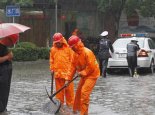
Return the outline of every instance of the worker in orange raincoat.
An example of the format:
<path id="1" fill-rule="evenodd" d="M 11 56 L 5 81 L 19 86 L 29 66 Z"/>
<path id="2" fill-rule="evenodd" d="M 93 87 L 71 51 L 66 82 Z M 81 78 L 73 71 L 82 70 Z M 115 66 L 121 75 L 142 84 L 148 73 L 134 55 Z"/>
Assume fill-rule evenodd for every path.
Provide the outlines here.
<path id="1" fill-rule="evenodd" d="M 73 35 L 68 39 L 68 43 L 72 49 L 75 53 L 75 57 L 73 58 L 76 60 L 72 60 L 72 64 L 75 66 L 78 73 L 78 74 L 81 78 L 79 82 L 75 97 L 74 102 L 73 108 L 73 112 L 75 112 L 80 111 L 80 115 L 88 115 L 88 109 L 89 105 L 90 95 L 96 83 L 97 79 L 100 75 L 100 71 L 98 63 L 95 56 L 91 50 L 85 47 L 84 46 L 84 45 L 78 36 Z"/>
<path id="2" fill-rule="evenodd" d="M 79 33 L 79 29 L 76 28 L 75 30 L 74 28 L 74 32 L 73 30 L 72 35 L 74 35 L 78 36 Z"/>
<path id="3" fill-rule="evenodd" d="M 54 74 L 56 90 L 57 91 L 64 86 L 67 81 L 71 80 L 73 75 L 72 76 L 69 70 L 69 69 L 71 66 L 71 62 L 70 64 L 72 57 L 73 53 L 74 53 L 71 49 L 67 43 L 67 42 L 61 33 L 55 33 L 53 37 L 53 45 L 50 51 L 50 69 L 51 73 L 54 72 Z M 64 99 L 64 97 L 66 101 L 66 105 L 69 107 L 71 107 L 73 106 L 74 98 L 74 86 L 72 81 L 69 86 L 56 95 L 56 98 L 59 99 L 62 105 L 65 104 Z"/>

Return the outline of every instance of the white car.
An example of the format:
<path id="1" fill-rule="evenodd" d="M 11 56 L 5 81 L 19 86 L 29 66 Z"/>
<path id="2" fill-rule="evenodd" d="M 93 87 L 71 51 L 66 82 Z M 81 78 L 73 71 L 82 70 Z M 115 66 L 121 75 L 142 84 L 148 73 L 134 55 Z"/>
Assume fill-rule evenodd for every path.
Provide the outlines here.
<path id="1" fill-rule="evenodd" d="M 155 44 L 154 42 L 150 37 L 144 37 L 148 35 L 146 34 L 121 34 L 121 37 L 116 40 L 113 44 L 114 49 L 114 53 L 113 54 L 111 53 L 112 58 L 109 58 L 107 69 L 108 67 L 108 71 L 109 70 L 113 68 L 128 68 L 128 65 L 126 57 L 127 55 L 127 44 L 132 40 L 137 40 L 140 48 L 139 52 L 137 53 L 138 57 L 138 61 L 137 62 L 138 68 L 148 68 L 152 73 L 154 72 L 155 58 Z"/>

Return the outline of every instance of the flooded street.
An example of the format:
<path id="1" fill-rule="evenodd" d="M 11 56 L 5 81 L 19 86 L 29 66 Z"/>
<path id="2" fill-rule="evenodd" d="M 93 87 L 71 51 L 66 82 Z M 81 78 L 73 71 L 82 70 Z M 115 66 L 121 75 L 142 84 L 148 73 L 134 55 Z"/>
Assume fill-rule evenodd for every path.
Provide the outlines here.
<path id="1" fill-rule="evenodd" d="M 155 77 L 149 73 L 144 74 L 140 74 L 139 78 L 135 78 L 129 77 L 128 73 L 123 73 L 125 74 L 119 74 L 107 75 L 107 78 L 99 78 L 97 83 L 92 93 L 90 100 L 89 115 L 155 115 L 155 90 L 154 92 L 155 86 Z M 48 60 L 45 61 L 27 62 L 14 62 L 13 65 L 14 66 L 13 71 L 12 81 L 10 94 L 9 99 L 8 108 L 8 115 L 47 115 L 42 112 L 41 111 L 42 106 L 50 100 L 46 97 L 45 86 L 47 87 L 48 91 L 50 91 L 50 86 L 51 84 Z"/>

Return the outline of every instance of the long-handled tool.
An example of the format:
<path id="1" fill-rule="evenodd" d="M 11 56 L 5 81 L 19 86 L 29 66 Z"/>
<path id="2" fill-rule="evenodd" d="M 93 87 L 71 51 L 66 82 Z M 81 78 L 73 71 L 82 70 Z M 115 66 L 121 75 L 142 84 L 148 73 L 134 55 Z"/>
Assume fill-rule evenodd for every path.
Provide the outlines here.
<path id="1" fill-rule="evenodd" d="M 66 84 L 56 92 L 50 96 L 48 93 L 47 88 L 46 90 L 46 86 L 45 89 L 47 94 L 49 98 L 52 102 L 53 103 L 58 107 L 56 111 L 55 110 L 55 114 L 59 112 L 61 105 L 60 101 L 58 100 L 53 99 L 53 97 L 65 88 L 72 82 L 77 78 L 79 77 L 77 76 L 75 77 Z"/>
<path id="2" fill-rule="evenodd" d="M 50 96 L 51 99 L 57 94 L 65 88 L 72 82 L 77 78 L 79 77 L 77 76 L 75 77 L 66 84 L 56 92 Z"/>
<path id="3" fill-rule="evenodd" d="M 53 93 L 53 89 L 54 77 L 54 72 L 52 72 L 51 75 L 51 96 Z"/>
<path id="4" fill-rule="evenodd" d="M 51 98 L 45 86 L 46 93 L 48 97 L 51 101 L 56 107 L 53 109 L 55 109 L 54 112 L 56 115 L 58 113 L 61 107 L 61 105 L 60 101 L 55 99 L 51 99 Z M 51 107 L 51 109 L 52 109 L 52 108 Z"/>
<path id="5" fill-rule="evenodd" d="M 50 99 L 56 107 L 58 109 L 55 110 L 55 114 L 59 112 L 59 110 L 61 107 L 60 101 L 58 100 L 52 100 L 54 99 L 51 100 L 50 97 L 50 96 L 45 86 L 46 93 L 49 98 Z M 51 75 L 51 96 L 53 94 L 53 90 L 54 78 L 54 72 L 52 72 Z"/>

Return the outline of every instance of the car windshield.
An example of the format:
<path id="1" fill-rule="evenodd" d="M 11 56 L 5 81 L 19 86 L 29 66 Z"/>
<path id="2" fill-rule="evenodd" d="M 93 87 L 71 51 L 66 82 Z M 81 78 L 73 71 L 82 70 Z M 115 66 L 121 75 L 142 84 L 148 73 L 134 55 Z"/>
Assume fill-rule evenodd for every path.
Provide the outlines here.
<path id="1" fill-rule="evenodd" d="M 118 39 L 114 42 L 113 47 L 116 48 L 126 48 L 128 43 L 133 39 L 131 38 L 128 39 L 124 38 L 125 39 L 119 38 L 121 39 Z M 137 42 L 140 48 L 143 48 L 144 44 L 144 39 L 137 39 L 139 40 L 135 39 L 139 42 Z"/>

